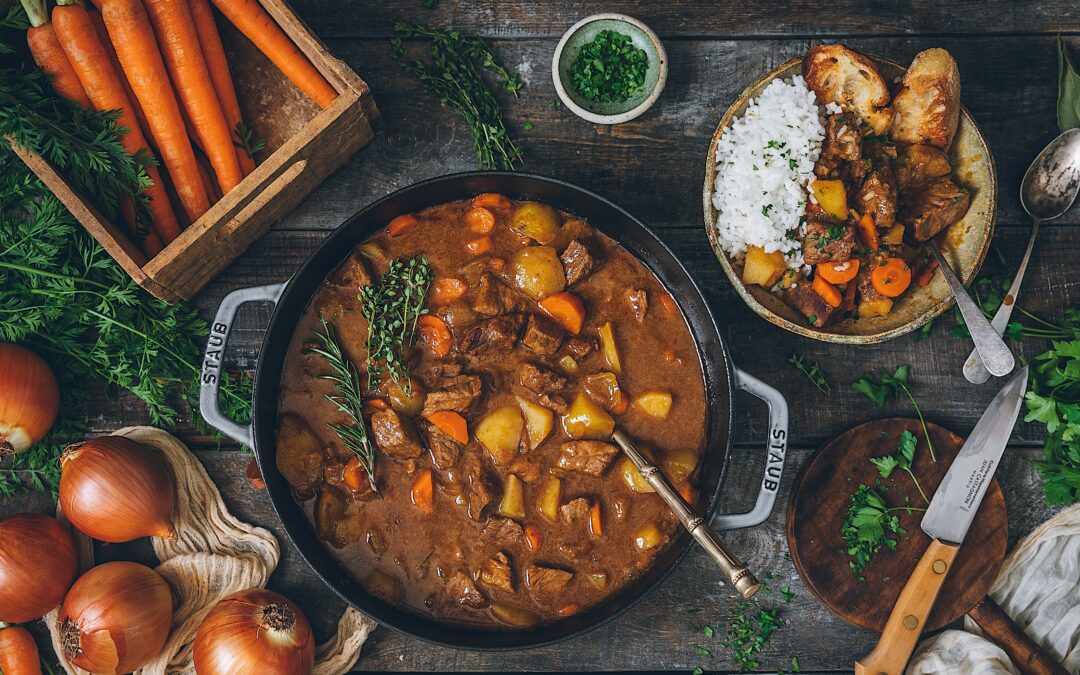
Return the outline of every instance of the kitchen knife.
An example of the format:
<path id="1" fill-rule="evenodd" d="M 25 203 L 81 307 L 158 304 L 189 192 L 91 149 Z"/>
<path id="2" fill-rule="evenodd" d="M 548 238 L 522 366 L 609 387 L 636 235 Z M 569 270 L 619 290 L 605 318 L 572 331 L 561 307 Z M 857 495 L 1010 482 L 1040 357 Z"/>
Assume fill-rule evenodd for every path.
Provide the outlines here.
<path id="1" fill-rule="evenodd" d="M 949 572 L 995 472 L 1021 408 L 1028 381 L 1028 367 L 1015 374 L 995 397 L 976 425 L 939 485 L 921 522 L 921 529 L 933 539 L 900 594 L 875 650 L 855 663 L 855 675 L 901 675 L 911 655 L 940 590 Z"/>

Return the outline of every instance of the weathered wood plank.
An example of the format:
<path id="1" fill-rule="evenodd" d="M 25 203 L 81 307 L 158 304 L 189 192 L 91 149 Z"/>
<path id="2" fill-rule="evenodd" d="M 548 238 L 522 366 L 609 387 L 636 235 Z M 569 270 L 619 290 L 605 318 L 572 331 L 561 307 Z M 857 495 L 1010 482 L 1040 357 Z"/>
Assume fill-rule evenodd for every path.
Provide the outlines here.
<path id="1" fill-rule="evenodd" d="M 654 108 L 635 121 L 613 127 L 585 123 L 564 108 L 551 107 L 556 97 L 549 73 L 554 40 L 496 41 L 497 52 L 528 82 L 519 99 L 503 96 L 508 123 L 523 147 L 526 157 L 522 170 L 560 177 L 611 198 L 656 228 L 695 226 L 702 222 L 701 194 L 708 143 L 722 114 L 742 90 L 770 68 L 804 52 L 811 41 L 796 39 L 749 41 L 715 40 L 679 40 L 668 44 L 671 72 L 666 90 Z M 278 227 L 301 229 L 330 229 L 370 202 L 394 190 L 426 178 L 476 168 L 469 130 L 454 111 L 441 106 L 393 61 L 388 41 L 330 41 L 330 50 L 369 80 L 383 115 L 372 142 L 332 176 Z M 1024 170 L 1043 145 L 1055 135 L 1056 62 L 1054 37 L 1027 37 L 851 39 L 846 42 L 869 53 L 907 63 L 917 51 L 936 45 L 950 49 L 958 60 L 963 80 L 963 100 L 984 132 L 995 155 L 999 176 L 999 223 L 1027 222 L 1018 202 L 1018 186 Z M 1055 222 L 1080 223 L 1080 209 Z M 525 121 L 535 125 L 530 132 L 521 131 Z"/>
<path id="2" fill-rule="evenodd" d="M 728 623 L 736 614 L 734 593 L 718 583 L 720 577 L 708 556 L 694 551 L 660 588 L 617 620 L 586 635 L 558 645 L 522 652 L 500 653 L 467 652 L 431 646 L 382 628 L 374 633 L 357 667 L 363 670 L 447 671 L 460 670 L 690 670 L 696 666 L 723 670 L 737 667 L 720 646 L 721 638 L 709 640 L 699 630 L 705 623 Z M 813 451 L 806 449 L 790 450 L 788 464 L 775 513 L 763 526 L 726 534 L 731 545 L 767 582 L 773 591 L 760 599 L 765 607 L 778 607 L 784 624 L 762 656 L 763 670 L 790 667 L 790 658 L 797 655 L 802 671 L 843 670 L 873 646 L 874 634 L 842 623 L 819 605 L 801 583 L 789 557 L 784 536 L 784 521 L 792 479 Z M 199 451 L 198 455 L 233 513 L 242 519 L 271 529 L 282 545 L 282 560 L 269 585 L 297 602 L 311 621 L 320 641 L 327 638 L 344 606 L 314 574 L 287 539 L 265 492 L 252 488 L 242 474 L 250 456 L 241 452 Z M 1015 447 L 1008 451 L 999 473 L 1010 515 L 1009 546 L 1052 513 L 1039 503 L 1038 478 L 1030 462 L 1039 452 Z M 739 456 L 728 476 L 724 508 L 744 509 L 752 502 L 758 481 L 758 467 Z M 98 546 L 98 560 L 130 559 L 153 564 L 154 558 L 146 540 L 134 544 Z M 49 511 L 47 503 L 38 495 L 0 501 L 0 516 L 25 510 Z M 706 646 L 716 655 L 715 661 L 694 654 L 693 645 Z M 782 602 L 778 590 L 787 585 L 795 595 L 790 603 Z"/>
<path id="3" fill-rule="evenodd" d="M 1063 0 L 1022 2 L 963 0 L 874 3 L 844 0 L 824 6 L 813 0 L 797 0 L 785 3 L 715 2 L 708 0 L 674 0 L 662 3 L 638 0 L 615 3 L 556 0 L 539 5 L 528 0 L 482 0 L 475 2 L 441 1 L 434 10 L 425 9 L 419 1 L 407 0 L 366 4 L 363 11 L 344 12 L 332 0 L 296 0 L 293 4 L 297 13 L 322 37 L 384 37 L 392 35 L 393 21 L 402 19 L 452 27 L 491 37 L 557 37 L 577 20 L 594 13 L 613 11 L 628 13 L 646 22 L 663 37 L 734 36 L 920 34 L 1070 32 L 1080 30 L 1080 14 L 1074 4 Z"/>

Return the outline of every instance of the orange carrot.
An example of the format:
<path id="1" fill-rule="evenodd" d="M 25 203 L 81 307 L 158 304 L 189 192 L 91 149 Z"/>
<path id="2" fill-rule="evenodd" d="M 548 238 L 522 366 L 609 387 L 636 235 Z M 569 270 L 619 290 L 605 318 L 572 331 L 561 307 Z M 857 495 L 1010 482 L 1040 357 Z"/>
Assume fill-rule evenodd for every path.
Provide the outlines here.
<path id="1" fill-rule="evenodd" d="M 568 617 L 577 614 L 580 610 L 580 606 L 575 603 L 569 603 L 564 605 L 557 610 L 557 615 L 561 617 Z"/>
<path id="2" fill-rule="evenodd" d="M 193 18 L 186 0 L 143 0 L 148 13 L 171 79 L 177 94 L 194 127 L 203 149 L 210 161 L 223 193 L 229 193 L 243 178 L 232 136 L 200 48 Z"/>
<path id="3" fill-rule="evenodd" d="M 483 234 L 489 234 L 495 230 L 495 216 L 489 209 L 478 206 L 469 210 L 465 215 L 465 221 L 470 230 L 476 233 Z"/>
<path id="4" fill-rule="evenodd" d="M 426 419 L 433 425 L 461 444 L 468 444 L 469 438 L 468 427 L 466 419 L 458 413 L 453 411 L 446 410 L 442 411 L 437 411 L 426 415 Z"/>
<path id="5" fill-rule="evenodd" d="M 432 284 L 429 299 L 431 304 L 437 306 L 442 306 L 459 299 L 467 293 L 469 287 L 467 283 L 461 279 L 453 277 L 444 277 L 438 279 Z"/>
<path id="6" fill-rule="evenodd" d="M 53 11 L 53 21 L 60 41 L 94 107 L 99 111 L 120 109 L 119 125 L 129 129 L 120 140 L 126 151 L 133 156 L 141 152 L 150 153 L 146 139 L 134 114 L 134 108 L 124 89 L 122 75 L 115 71 L 87 10 L 80 4 L 66 4 L 71 0 L 63 0 Z M 180 234 L 180 224 L 170 204 L 157 167 L 147 165 L 146 170 L 152 184 L 145 189 L 153 227 L 162 243 L 167 244 Z"/>
<path id="7" fill-rule="evenodd" d="M 590 527 L 591 533 L 595 536 L 602 536 L 603 532 L 601 514 L 601 506 L 599 501 L 594 501 L 590 508 Z"/>
<path id="8" fill-rule="evenodd" d="M 164 164 L 170 174 L 178 196 L 188 217 L 194 222 L 209 208 L 209 199 L 203 187 L 195 157 L 165 65 L 160 55 L 152 27 L 141 0 L 102 0 L 102 15 L 123 70 L 145 113 Z"/>
<path id="9" fill-rule="evenodd" d="M 695 491 L 693 486 L 688 482 L 683 482 L 678 488 L 679 493 L 688 504 L 693 505 L 695 501 Z"/>
<path id="10" fill-rule="evenodd" d="M 858 258 L 853 258 L 847 261 L 819 263 L 816 267 L 816 274 L 832 284 L 842 284 L 852 280 L 857 276 L 860 266 L 860 262 Z"/>
<path id="11" fill-rule="evenodd" d="M 489 235 L 484 235 L 466 243 L 466 248 L 472 255 L 478 255 L 490 252 L 494 246 L 493 238 Z"/>
<path id="12" fill-rule="evenodd" d="M 527 546 L 531 552 L 535 553 L 539 551 L 542 543 L 542 537 L 538 528 L 535 525 L 529 524 L 525 526 L 524 530 Z"/>
<path id="13" fill-rule="evenodd" d="M 27 43 L 33 59 L 40 69 L 50 76 L 52 86 L 58 95 L 75 103 L 81 107 L 90 110 L 93 106 L 80 81 L 73 66 L 64 51 L 55 32 L 53 24 L 50 23 L 44 0 L 20 0 L 32 26 L 27 31 Z"/>
<path id="14" fill-rule="evenodd" d="M 452 337 L 446 323 L 440 317 L 430 314 L 423 314 L 417 321 L 417 327 L 421 340 L 435 356 L 444 356 L 449 353 L 452 343 Z"/>
<path id="15" fill-rule="evenodd" d="M 472 206 L 477 207 L 482 207 L 490 209 L 507 209 L 511 207 L 511 201 L 506 197 L 497 193 L 481 193 L 472 199 Z"/>
<path id="16" fill-rule="evenodd" d="M 120 206 L 122 219 L 135 244 L 141 244 L 140 248 L 149 259 L 153 259 L 165 247 L 160 237 L 153 229 L 147 228 L 138 222 L 134 199 L 130 197 L 124 199 Z"/>
<path id="17" fill-rule="evenodd" d="M 679 314 L 679 309 L 677 304 L 670 294 L 662 291 L 659 295 L 659 301 L 661 305 L 668 314 L 670 316 L 675 316 Z"/>
<path id="18" fill-rule="evenodd" d="M 559 292 L 551 295 L 539 301 L 539 307 L 551 318 L 571 333 L 576 335 L 580 333 L 584 325 L 586 314 L 584 306 L 580 299 L 568 292 Z"/>
<path id="19" fill-rule="evenodd" d="M 387 235 L 391 237 L 398 237 L 414 228 L 420 222 L 414 214 L 403 214 L 392 219 L 387 226 Z"/>
<path id="20" fill-rule="evenodd" d="M 433 478 L 431 469 L 422 469 L 418 477 L 414 482 L 411 489 L 411 500 L 414 505 L 425 511 L 431 511 L 433 506 Z"/>
<path id="21" fill-rule="evenodd" d="M 100 41 L 105 49 L 114 70 L 118 75 L 137 119 L 144 137 L 150 136 L 150 128 L 144 112 L 129 84 L 123 74 L 123 70 L 110 41 L 106 27 L 100 13 L 95 11 L 89 13 L 96 32 Z M 147 138 L 151 148 L 154 149 L 151 138 Z M 100 0 L 96 3 L 100 5 Z"/>
<path id="22" fill-rule="evenodd" d="M 337 98 L 338 93 L 277 25 L 257 0 L 213 0 L 214 5 L 292 81 L 295 86 L 322 108 L 326 108 Z"/>
<path id="23" fill-rule="evenodd" d="M 920 271 L 916 280 L 916 282 L 921 288 L 929 285 L 938 266 L 936 259 L 930 259 L 924 267 Z"/>
<path id="24" fill-rule="evenodd" d="M 216 94 L 235 145 L 239 138 L 237 131 L 243 123 L 238 100 L 222 42 L 214 19 L 213 12 L 207 0 L 190 0 L 190 9 L 201 49 Z M 244 176 L 251 173 L 255 167 L 254 161 L 243 148 L 237 146 L 235 150 Z"/>
<path id="25" fill-rule="evenodd" d="M 875 290 L 882 295 L 888 297 L 898 297 L 909 287 L 912 277 L 911 269 L 903 259 L 894 257 L 879 261 L 871 272 L 871 281 Z"/>
<path id="26" fill-rule="evenodd" d="M 871 214 L 865 212 L 858 221 L 858 232 L 865 246 L 871 250 L 876 251 L 879 249 L 879 237 L 877 229 Z"/>
<path id="27" fill-rule="evenodd" d="M 629 408 L 630 404 L 630 397 L 620 391 L 619 391 L 614 404 L 611 409 L 612 414 L 619 415 L 625 414 Z"/>
<path id="28" fill-rule="evenodd" d="M 357 457 L 351 457 L 345 465 L 343 472 L 343 482 L 351 489 L 355 491 L 363 490 L 368 484 L 366 479 L 365 470 Z"/>
<path id="29" fill-rule="evenodd" d="M 835 308 L 840 306 L 843 300 L 842 295 L 838 289 L 821 276 L 815 276 L 812 285 L 813 290 L 823 299 L 825 303 L 831 307 Z"/>

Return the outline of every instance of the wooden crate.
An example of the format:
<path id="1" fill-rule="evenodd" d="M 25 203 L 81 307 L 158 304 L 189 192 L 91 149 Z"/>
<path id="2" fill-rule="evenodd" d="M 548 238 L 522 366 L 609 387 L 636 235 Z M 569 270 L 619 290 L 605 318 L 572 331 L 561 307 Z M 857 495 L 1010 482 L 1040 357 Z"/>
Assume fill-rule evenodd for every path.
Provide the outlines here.
<path id="1" fill-rule="evenodd" d="M 327 109 L 321 110 L 293 86 L 263 54 L 221 16 L 218 21 L 246 123 L 267 143 L 256 169 L 150 261 L 126 235 L 123 227 L 107 221 L 91 204 L 83 199 L 50 164 L 35 153 L 16 147 L 15 151 L 101 245 L 139 285 L 158 298 L 170 303 L 191 298 L 268 230 L 271 225 L 294 208 L 330 174 L 373 137 L 371 126 L 379 116 L 368 86 L 350 67 L 332 56 L 283 0 L 260 0 L 264 7 L 340 95 Z"/>

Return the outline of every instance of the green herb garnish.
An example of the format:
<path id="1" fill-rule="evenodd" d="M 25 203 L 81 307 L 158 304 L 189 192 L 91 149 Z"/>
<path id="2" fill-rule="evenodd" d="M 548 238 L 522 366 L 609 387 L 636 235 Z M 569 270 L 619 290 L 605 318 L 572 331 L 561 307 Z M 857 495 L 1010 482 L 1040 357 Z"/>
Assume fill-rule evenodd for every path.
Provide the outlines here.
<path id="1" fill-rule="evenodd" d="M 650 60 L 645 51 L 634 46 L 630 36 L 611 30 L 603 30 L 590 42 L 582 46 L 570 69 L 571 80 L 578 93 L 586 100 L 603 103 L 624 103 L 644 84 Z"/>
<path id="2" fill-rule="evenodd" d="M 334 430 L 348 450 L 356 456 L 364 470 L 373 491 L 378 492 L 374 476 L 375 452 L 362 416 L 363 396 L 359 374 L 353 362 L 343 353 L 332 324 L 321 318 L 322 331 L 314 332 L 320 344 L 308 348 L 308 352 L 322 357 L 333 370 L 318 377 L 334 384 L 334 392 L 326 395 L 327 400 L 335 404 L 338 410 L 348 416 L 351 421 L 345 424 L 327 422 L 327 426 Z"/>
<path id="3" fill-rule="evenodd" d="M 481 67 L 492 71 L 502 83 L 504 88 L 516 97 L 522 86 L 521 80 L 502 65 L 484 41 L 478 38 L 465 36 L 457 31 L 442 31 L 400 21 L 393 25 L 398 36 L 391 40 L 394 56 L 404 69 L 418 78 L 425 88 L 461 114 L 470 127 L 480 169 L 513 170 L 523 156 L 508 133 L 499 103 L 477 68 Z M 419 38 L 429 41 L 432 66 L 407 57 L 403 38 Z"/>
<path id="4" fill-rule="evenodd" d="M 360 290 L 361 310 L 369 325 L 366 343 L 368 388 L 376 388 L 384 371 L 397 383 L 401 383 L 406 395 L 410 390 L 408 371 L 403 358 L 402 347 L 411 345 L 415 334 L 417 319 L 427 311 L 423 306 L 433 275 L 426 258 L 419 257 L 406 260 L 396 259 L 391 261 L 387 271 L 376 281 Z"/>
<path id="5" fill-rule="evenodd" d="M 868 459 L 878 470 L 882 478 L 888 479 L 893 471 L 898 468 L 908 473 L 925 502 L 929 505 L 929 500 L 912 470 L 912 466 L 917 445 L 918 439 L 908 431 L 904 430 L 901 435 L 897 450 L 894 454 L 880 457 L 873 457 Z"/>
<path id="6" fill-rule="evenodd" d="M 794 599 L 795 595 L 788 586 L 783 586 L 780 590 L 781 596 L 785 603 L 790 603 Z"/>
<path id="7" fill-rule="evenodd" d="M 1063 38 L 1059 35 L 1057 39 L 1058 83 L 1057 117 L 1059 129 L 1062 133 L 1074 127 L 1080 127 L 1080 76 L 1074 66 L 1069 51 L 1068 47 Z"/>
<path id="8" fill-rule="evenodd" d="M 731 651 L 731 655 L 742 671 L 757 669 L 761 665 L 758 655 L 771 640 L 773 635 L 778 629 L 777 611 L 773 609 L 764 609 L 753 603 L 741 601 L 737 604 L 739 615 L 727 626 L 724 647 Z"/>
<path id="9" fill-rule="evenodd" d="M 936 457 L 930 435 L 920 408 L 910 389 L 911 384 L 909 380 L 910 370 L 910 365 L 899 365 L 891 375 L 885 370 L 881 371 L 880 382 L 871 372 L 864 373 L 863 377 L 851 384 L 852 389 L 867 396 L 879 407 L 883 407 L 886 401 L 898 398 L 899 393 L 903 392 L 912 404 L 916 412 L 920 422 L 932 461 L 936 462 Z"/>
<path id="10" fill-rule="evenodd" d="M 831 394 L 831 389 L 830 378 L 827 372 L 822 369 L 817 361 L 810 361 L 805 359 L 797 353 L 792 353 L 788 359 L 788 363 L 792 365 L 801 372 L 821 391 L 827 394 Z"/>
<path id="11" fill-rule="evenodd" d="M 909 507 L 889 508 L 881 493 L 862 483 L 851 497 L 847 516 L 839 531 L 847 546 L 844 550 L 851 559 L 848 564 L 860 581 L 866 580 L 862 572 L 873 556 L 883 548 L 895 550 L 900 536 L 906 533 L 900 524 L 898 517 L 890 512 L 897 510 L 908 510 Z"/>
<path id="12" fill-rule="evenodd" d="M 1054 341 L 1051 348 L 1034 358 L 1036 365 L 1031 375 L 1031 390 L 1026 393 L 1027 422 L 1038 422 L 1045 425 L 1048 436 L 1044 444 L 1044 460 L 1034 463 L 1043 478 L 1044 495 L 1047 505 L 1065 505 L 1080 502 L 1080 340 Z"/>
<path id="13" fill-rule="evenodd" d="M 267 146 L 266 140 L 255 136 L 255 132 L 241 120 L 233 132 L 235 137 L 233 142 L 235 146 L 239 148 L 248 156 L 253 158 L 256 153 L 266 148 Z"/>

